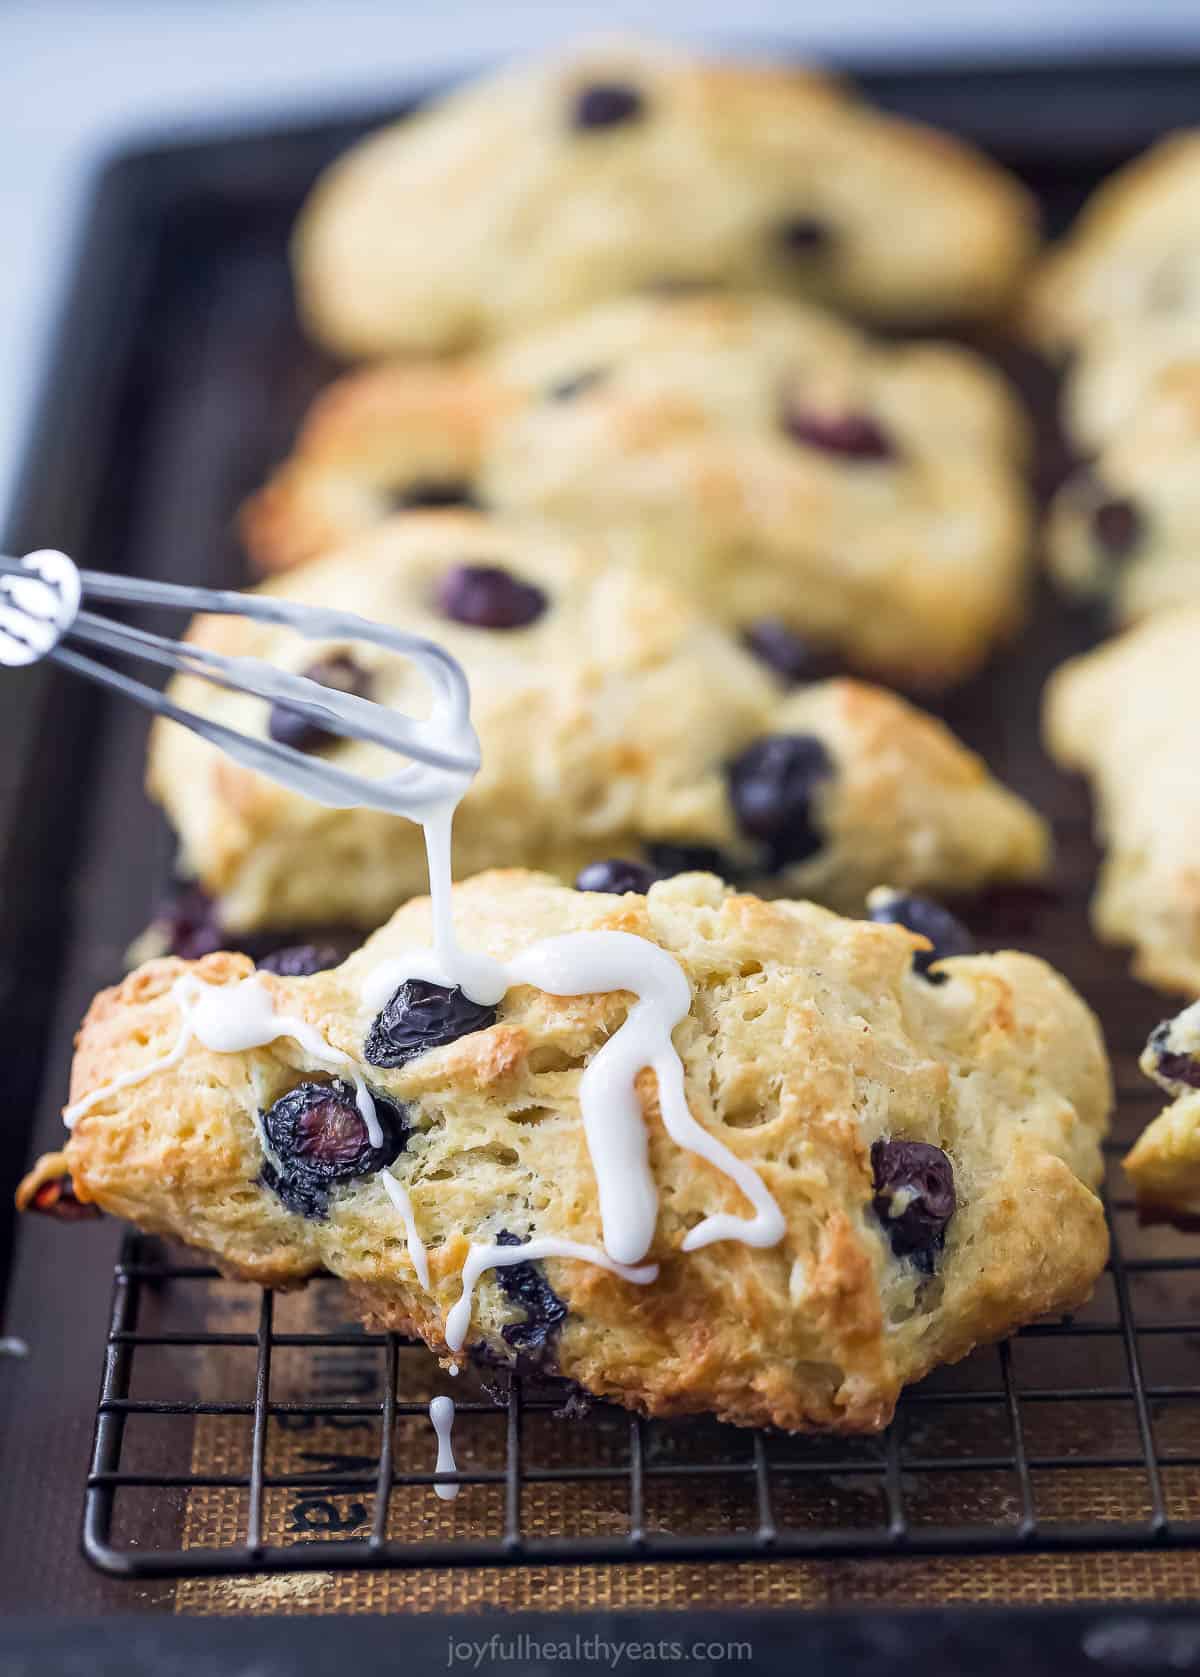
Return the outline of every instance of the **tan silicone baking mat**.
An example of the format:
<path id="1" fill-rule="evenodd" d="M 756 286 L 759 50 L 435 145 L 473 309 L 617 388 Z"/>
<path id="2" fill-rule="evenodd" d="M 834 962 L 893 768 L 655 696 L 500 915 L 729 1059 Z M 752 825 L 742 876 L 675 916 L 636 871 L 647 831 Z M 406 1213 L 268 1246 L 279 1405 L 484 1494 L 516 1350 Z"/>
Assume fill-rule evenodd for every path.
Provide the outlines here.
<path id="1" fill-rule="evenodd" d="M 233 1578 L 187 1577 L 176 1585 L 176 1609 L 188 1613 L 450 1612 L 484 1607 L 548 1610 L 790 1605 L 817 1609 L 852 1605 L 1015 1604 L 1171 1600 L 1200 1596 L 1200 1551 L 1112 1552 L 912 1559 L 616 1564 L 357 1572 L 318 1571 Z M 268 1474 L 373 1471 L 379 1445 L 379 1420 L 288 1415 L 270 1420 L 266 1462 Z M 1033 1473 L 1039 1520 L 1138 1521 L 1150 1511 L 1146 1476 L 1139 1468 L 1105 1467 Z M 379 1399 L 383 1354 L 366 1345 L 276 1349 L 272 1369 L 272 1400 Z M 1137 1455 L 1133 1403 L 1124 1396 L 1109 1403 L 1024 1406 L 1029 1454 Z M 369 1534 L 372 1493 L 314 1487 L 266 1489 L 262 1535 L 267 1544 L 315 1543 Z M 529 1484 L 523 1493 L 522 1526 L 526 1535 L 621 1534 L 628 1528 L 624 1481 L 618 1479 Z M 429 1487 L 395 1489 L 387 1535 L 392 1542 L 493 1537 L 499 1528 L 503 1485 L 467 1485 L 456 1502 L 440 1502 Z M 1018 1481 L 1007 1471 L 914 1476 L 905 1495 L 909 1522 L 957 1525 L 1017 1517 Z M 647 1524 L 673 1530 L 745 1530 L 754 1516 L 743 1480 L 647 1482 Z M 598 1407 L 580 1420 L 526 1413 L 522 1460 L 545 1466 L 593 1466 L 618 1463 L 625 1418 Z M 773 1482 L 777 1516 L 826 1524 L 877 1520 L 876 1486 L 834 1476 L 793 1487 Z M 1188 1403 L 1156 1415 L 1168 1513 L 1180 1519 L 1200 1517 L 1200 1468 L 1171 1466 L 1170 1455 L 1200 1452 L 1200 1406 Z M 982 1420 L 979 1407 L 933 1404 L 907 1444 L 928 1455 L 1001 1453 L 1004 1417 Z M 191 1489 L 182 1506 L 182 1546 L 222 1549 L 244 1542 L 248 1493 L 219 1487 Z M 246 1474 L 249 1465 L 250 1419 L 216 1414 L 195 1419 L 191 1448 L 192 1475 Z M 347 1327 L 337 1284 L 324 1282 L 277 1302 L 276 1331 L 316 1333 Z M 455 1439 L 460 1468 L 500 1468 L 504 1462 L 504 1416 L 461 1416 Z M 205 1288 L 199 1320 L 227 1332 L 252 1332 L 257 1322 L 258 1291 L 222 1282 Z M 431 1470 L 434 1439 L 423 1414 L 398 1418 L 394 1453 L 398 1469 Z M 249 1351 L 239 1372 L 197 1357 L 189 1372 L 199 1396 L 242 1395 L 253 1361 Z M 674 1445 L 710 1462 L 744 1437 L 703 1422 L 674 1432 Z M 1070 1377 L 1060 1342 L 1033 1341 L 1023 1375 L 1032 1385 Z M 1120 1365 L 1107 1340 L 1082 1341 L 1079 1380 L 1097 1384 L 1117 1381 Z M 415 1349 L 401 1355 L 398 1397 L 425 1397 L 431 1389 L 432 1359 Z M 992 1350 L 945 1374 L 948 1395 L 995 1379 Z M 1101 1287 L 1086 1319 L 1101 1321 L 1114 1306 Z M 1026 1342 L 1017 1341 L 1013 1353 L 1019 1379 Z M 1159 1248 L 1175 1239 L 1169 1232 L 1152 1238 Z"/>

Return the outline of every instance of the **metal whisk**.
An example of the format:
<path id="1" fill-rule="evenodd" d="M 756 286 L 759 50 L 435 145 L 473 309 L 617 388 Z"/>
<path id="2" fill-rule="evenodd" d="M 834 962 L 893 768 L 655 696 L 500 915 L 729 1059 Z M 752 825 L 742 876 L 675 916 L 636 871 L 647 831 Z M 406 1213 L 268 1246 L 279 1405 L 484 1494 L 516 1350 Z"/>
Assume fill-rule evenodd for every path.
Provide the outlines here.
<path id="1" fill-rule="evenodd" d="M 344 612 L 292 603 L 265 596 L 149 582 L 79 570 L 65 554 L 46 549 L 19 560 L 0 556 L 0 667 L 16 667 L 47 659 L 194 731 L 238 762 L 330 807 L 362 806 L 405 815 L 463 790 L 479 766 L 479 745 L 469 717 L 469 690 L 461 666 L 437 643 Z M 312 640 L 371 643 L 417 663 L 433 694 L 430 716 L 418 720 L 365 699 L 283 671 L 259 658 L 226 656 L 102 617 L 84 608 L 85 601 L 164 608 L 195 614 L 237 615 L 285 626 Z M 395 776 L 373 780 L 266 737 L 253 737 L 181 707 L 163 693 L 77 650 L 77 644 L 121 656 L 138 658 L 289 709 L 326 732 L 384 746 L 409 761 Z"/>

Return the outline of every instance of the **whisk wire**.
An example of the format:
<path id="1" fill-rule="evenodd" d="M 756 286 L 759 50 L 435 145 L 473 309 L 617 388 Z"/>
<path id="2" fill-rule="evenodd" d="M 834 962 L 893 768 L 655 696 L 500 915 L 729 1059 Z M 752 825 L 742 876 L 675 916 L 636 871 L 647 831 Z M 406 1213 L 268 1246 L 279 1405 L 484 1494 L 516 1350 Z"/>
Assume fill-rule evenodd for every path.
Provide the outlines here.
<path id="1" fill-rule="evenodd" d="M 3 662 L 28 663 L 44 657 L 193 731 L 245 766 L 332 807 L 362 806 L 396 813 L 400 796 L 406 807 L 445 796 L 445 777 L 471 776 L 478 766 L 478 748 L 469 718 L 469 690 L 459 664 L 436 642 L 338 610 L 224 590 L 211 590 L 76 570 L 64 555 L 43 552 L 22 563 L 0 555 L 0 644 L 6 635 L 19 651 Z M 78 609 L 79 600 L 177 610 L 206 615 L 236 615 L 286 627 L 311 640 L 368 642 L 416 662 L 432 688 L 431 714 L 422 721 L 250 656 L 230 656 Z M 285 708 L 330 734 L 377 744 L 409 760 L 397 774 L 375 781 L 276 740 L 239 730 L 181 706 L 172 697 L 86 654 L 70 641 L 101 652 L 139 659 Z"/>

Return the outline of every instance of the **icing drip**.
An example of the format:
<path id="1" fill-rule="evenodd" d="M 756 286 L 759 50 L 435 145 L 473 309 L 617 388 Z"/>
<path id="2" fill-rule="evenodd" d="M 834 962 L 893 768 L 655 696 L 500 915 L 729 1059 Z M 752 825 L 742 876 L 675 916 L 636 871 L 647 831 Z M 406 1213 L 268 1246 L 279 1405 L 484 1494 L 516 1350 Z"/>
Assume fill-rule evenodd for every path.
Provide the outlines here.
<path id="1" fill-rule="evenodd" d="M 172 1049 L 164 1056 L 107 1083 L 64 1111 L 64 1123 L 70 1129 L 89 1111 L 123 1089 L 131 1087 L 179 1064 L 193 1039 L 216 1053 L 235 1053 L 266 1046 L 284 1036 L 295 1041 L 310 1060 L 323 1069 L 343 1071 L 355 1085 L 357 1106 L 373 1148 L 382 1146 L 383 1134 L 369 1089 L 351 1057 L 330 1045 L 312 1025 L 296 1016 L 277 1014 L 269 989 L 258 974 L 227 985 L 212 986 L 187 973 L 174 982 L 171 993 L 182 1014 L 180 1032 Z"/>
<path id="2" fill-rule="evenodd" d="M 473 1000 L 493 1006 L 511 986 L 527 984 L 559 997 L 629 990 L 639 997 L 620 1028 L 589 1062 L 579 1085 L 584 1131 L 597 1184 L 604 1245 L 607 1256 L 621 1264 L 638 1264 L 652 1244 L 659 1200 L 648 1158 L 648 1139 L 635 1079 L 644 1067 L 655 1071 L 664 1128 L 677 1145 L 702 1158 L 733 1181 L 754 1209 L 750 1219 L 723 1212 L 709 1216 L 683 1238 L 683 1249 L 690 1252 L 720 1240 L 735 1239 L 759 1248 L 775 1244 L 785 1232 L 782 1213 L 756 1171 L 697 1122 L 687 1105 L 682 1063 L 671 1039 L 674 1028 L 687 1016 L 691 1001 L 690 985 L 676 959 L 648 940 L 616 930 L 581 931 L 542 941 L 505 964 L 471 955 L 469 969 L 456 965 L 452 926 L 447 940 L 441 917 L 449 925 L 448 846 L 444 854 L 441 892 L 431 850 L 435 939 L 442 947 L 394 957 L 369 971 L 362 985 L 363 1001 L 376 1012 L 405 978 L 460 985 Z"/>
<path id="3" fill-rule="evenodd" d="M 452 1431 L 455 1414 L 454 1401 L 447 1396 L 439 1396 L 432 1399 L 429 1406 L 429 1415 L 435 1431 L 438 1445 L 435 1472 L 457 1472 L 457 1465 L 453 1454 Z M 434 1485 L 436 1497 L 446 1501 L 454 1500 L 462 1487 L 456 1483 Z"/>
<path id="4" fill-rule="evenodd" d="M 426 1249 L 417 1229 L 413 1205 L 407 1190 L 389 1170 L 384 1170 L 380 1175 L 385 1190 L 400 1214 L 405 1226 L 408 1253 L 413 1263 L 416 1274 L 423 1288 L 428 1292 L 431 1284 Z"/>
<path id="5" fill-rule="evenodd" d="M 462 1271 L 462 1293 L 446 1318 L 445 1340 L 448 1348 L 456 1353 L 462 1350 L 470 1322 L 475 1287 L 481 1275 L 488 1269 L 551 1257 L 569 1258 L 591 1263 L 638 1285 L 647 1285 L 658 1277 L 658 1265 L 632 1267 L 615 1261 L 600 1248 L 551 1236 L 540 1236 L 519 1245 L 472 1244 Z"/>

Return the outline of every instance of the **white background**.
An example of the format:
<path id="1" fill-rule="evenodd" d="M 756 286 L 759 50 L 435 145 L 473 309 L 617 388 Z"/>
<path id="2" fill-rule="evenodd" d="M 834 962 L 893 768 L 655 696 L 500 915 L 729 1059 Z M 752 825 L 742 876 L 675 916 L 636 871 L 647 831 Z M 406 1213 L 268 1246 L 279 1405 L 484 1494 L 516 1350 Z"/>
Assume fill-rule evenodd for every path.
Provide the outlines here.
<path id="1" fill-rule="evenodd" d="M 0 0 L 0 525 L 12 485 L 46 339 L 60 299 L 70 236 L 90 169 L 104 152 L 130 137 L 214 120 L 262 122 L 279 115 L 307 115 L 358 96 L 384 98 L 428 73 L 504 52 L 521 52 L 577 33 L 633 27 L 683 37 L 787 38 L 816 56 L 857 63 L 1045 57 L 1200 50 L 1200 0 L 891 0 L 821 0 L 820 5 L 763 0 L 662 0 L 626 5 L 468 0 L 257 0 Z"/>

